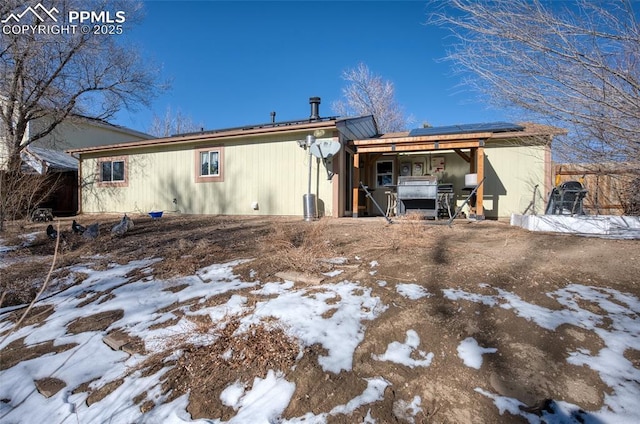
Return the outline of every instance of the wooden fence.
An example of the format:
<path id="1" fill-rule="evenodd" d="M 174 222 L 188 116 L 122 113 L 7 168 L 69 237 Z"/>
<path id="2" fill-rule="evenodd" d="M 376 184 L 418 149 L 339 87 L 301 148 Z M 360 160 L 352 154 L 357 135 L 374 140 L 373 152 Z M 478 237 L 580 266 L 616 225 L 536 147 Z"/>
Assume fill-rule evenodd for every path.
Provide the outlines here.
<path id="1" fill-rule="evenodd" d="M 568 181 L 580 181 L 588 192 L 584 202 L 585 211 L 589 214 L 598 215 L 608 215 L 639 214 L 640 169 L 624 163 L 617 164 L 555 164 L 555 185 Z"/>

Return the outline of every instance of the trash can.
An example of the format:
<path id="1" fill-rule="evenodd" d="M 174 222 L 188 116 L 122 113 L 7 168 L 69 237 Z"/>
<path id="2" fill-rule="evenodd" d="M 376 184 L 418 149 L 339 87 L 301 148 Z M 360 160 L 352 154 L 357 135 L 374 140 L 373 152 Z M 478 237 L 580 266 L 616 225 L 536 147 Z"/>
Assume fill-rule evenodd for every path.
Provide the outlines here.
<path id="1" fill-rule="evenodd" d="M 303 194 L 303 199 L 304 221 L 311 221 L 317 219 L 317 207 L 316 198 L 315 194 Z"/>

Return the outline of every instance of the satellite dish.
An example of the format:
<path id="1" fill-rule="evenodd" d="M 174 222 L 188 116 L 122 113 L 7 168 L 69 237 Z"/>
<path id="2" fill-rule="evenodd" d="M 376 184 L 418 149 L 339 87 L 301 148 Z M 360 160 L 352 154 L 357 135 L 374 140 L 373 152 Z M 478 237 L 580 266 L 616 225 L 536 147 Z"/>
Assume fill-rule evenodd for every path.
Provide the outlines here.
<path id="1" fill-rule="evenodd" d="M 310 146 L 310 153 L 316 157 L 321 159 L 325 159 L 330 158 L 336 154 L 341 149 L 341 145 L 339 142 L 331 140 L 318 140 Z"/>

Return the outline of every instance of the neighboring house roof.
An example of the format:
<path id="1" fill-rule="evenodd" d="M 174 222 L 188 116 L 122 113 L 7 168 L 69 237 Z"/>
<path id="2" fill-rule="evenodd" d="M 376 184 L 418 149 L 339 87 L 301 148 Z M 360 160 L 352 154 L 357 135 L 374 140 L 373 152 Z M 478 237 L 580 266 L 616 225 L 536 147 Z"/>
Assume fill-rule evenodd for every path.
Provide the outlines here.
<path id="1" fill-rule="evenodd" d="M 66 153 L 54 150 L 33 146 L 29 146 L 20 153 L 24 164 L 40 174 L 44 174 L 48 171 L 78 171 L 78 160 Z"/>
<path id="2" fill-rule="evenodd" d="M 71 116 L 71 119 L 78 119 L 82 121 L 85 121 L 93 125 L 121 132 L 137 137 L 147 139 L 156 138 L 155 136 L 123 126 L 117 125 L 101 119 L 98 119 L 82 115 L 75 114 Z"/>
<path id="3" fill-rule="evenodd" d="M 336 129 L 348 140 L 352 140 L 357 137 L 373 137 L 377 132 L 377 127 L 373 115 L 350 118 L 339 118 L 335 117 L 278 122 L 198 132 L 176 135 L 168 137 L 122 143 L 109 145 L 72 149 L 67 150 L 68 153 L 75 154 L 104 152 L 114 150 L 131 149 L 150 146 L 160 146 L 185 144 L 211 140 L 231 140 L 243 137 L 288 132 L 313 131 L 323 129 Z"/>

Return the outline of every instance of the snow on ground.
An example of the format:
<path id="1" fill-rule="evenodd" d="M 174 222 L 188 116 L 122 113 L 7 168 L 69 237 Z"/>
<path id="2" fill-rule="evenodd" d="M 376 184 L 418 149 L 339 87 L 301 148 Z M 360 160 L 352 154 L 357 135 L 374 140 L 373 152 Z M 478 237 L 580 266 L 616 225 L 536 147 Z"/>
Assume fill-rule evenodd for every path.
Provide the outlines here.
<path id="1" fill-rule="evenodd" d="M 278 282 L 244 281 L 232 272 L 239 261 L 211 265 L 190 276 L 168 280 L 158 280 L 153 277 L 153 264 L 161 259 L 151 258 L 94 270 L 89 257 L 87 263 L 69 268 L 69 272 L 87 275 L 82 282 L 57 293 L 49 293 L 37 306 L 52 305 L 56 308 L 45 322 L 20 328 L 0 343 L 0 349 L 23 337 L 27 346 L 53 340 L 56 346 L 72 346 L 66 350 L 27 360 L 0 372 L 0 422 L 22 423 L 53 422 L 64 424 L 115 422 L 180 423 L 222 424 L 220 420 L 192 420 L 186 410 L 189 398 L 185 395 L 168 402 L 159 385 L 166 368 L 149 375 L 131 371 L 148 356 L 111 350 L 103 341 L 104 334 L 119 327 L 144 340 L 146 349 L 151 353 L 163 350 L 172 336 L 179 335 L 196 344 L 214 343 L 215 335 L 195 332 L 190 316 L 205 315 L 220 325 L 232 318 L 240 319 L 239 331 L 263 320 L 274 322 L 304 345 L 321 344 L 325 352 L 318 362 L 326 372 L 351 371 L 354 351 L 364 338 L 366 327 L 388 308 L 370 290 L 357 282 L 349 281 L 300 288 L 290 281 Z M 481 286 L 483 293 L 493 289 L 493 294 L 481 294 L 455 289 L 442 290 L 446 298 L 485 304 L 490 307 L 500 307 L 549 330 L 568 324 L 594 332 L 603 339 L 604 348 L 597 352 L 578 350 L 569 354 L 568 363 L 592 367 L 610 388 L 603 408 L 583 418 L 584 422 L 612 423 L 639 422 L 640 372 L 622 355 L 626 349 L 640 350 L 640 302 L 636 297 L 610 289 L 573 284 L 549 294 L 562 308 L 551 310 L 526 302 L 513 293 L 486 285 Z M 237 411 L 228 423 L 324 423 L 332 416 L 348 414 L 361 406 L 378 402 L 389 384 L 384 376 L 370 376 L 364 391 L 346 403 L 317 414 L 311 413 L 284 421 L 280 417 L 295 390 L 295 384 L 286 380 L 281 370 L 270 370 L 265 378 L 230 383 L 219 400 Z M 499 411 L 520 415 L 531 422 L 573 423 L 578 406 L 556 401 L 542 418 L 519 410 L 520 401 L 477 388 L 474 392 L 492 399 Z M 433 354 L 420 349 L 420 340 L 415 330 L 407 329 L 405 342 L 391 342 L 384 353 L 373 356 L 376 360 L 389 361 L 409 367 L 430 366 Z M 89 331 L 73 335 L 67 327 L 78 318 L 114 310 L 123 310 L 123 315 L 105 331 Z M 118 379 L 124 382 L 102 400 L 87 406 L 88 392 L 72 392 L 78 385 L 91 381 L 90 388 L 96 389 Z M 471 338 L 459 346 L 459 356 L 475 365 L 491 349 L 482 348 Z M 47 399 L 36 390 L 34 380 L 52 377 L 65 381 L 66 387 Z M 397 284 L 396 291 L 412 301 L 430 295 L 415 284 Z M 408 422 L 419 412 L 421 399 L 416 395 L 411 402 L 399 403 L 397 417 L 404 413 Z M 131 400 L 144 391 L 157 406 L 145 413 Z M 8 330 L 12 325 L 7 318 L 10 308 L 1 308 L 0 313 L 0 332 Z M 222 305 L 206 306 L 206 299 L 226 293 L 229 301 Z M 250 303 L 240 290 L 256 297 Z M 598 308 L 585 309 L 585 304 L 595 304 Z M 603 310 L 605 315 L 598 315 L 590 310 Z M 365 422 L 376 422 L 368 413 Z M 379 265 L 375 261 L 368 264 L 373 268 Z"/>
<path id="2" fill-rule="evenodd" d="M 56 345 L 77 345 L 62 352 L 24 361 L 0 373 L 0 399 L 10 399 L 0 403 L 0 421 L 20 423 L 47 422 L 69 423 L 86 422 L 104 422 L 106 417 L 117 422 L 151 422 L 174 423 L 192 422 L 186 410 L 187 399 L 183 396 L 166 405 L 160 391 L 160 380 L 166 368 L 151 376 L 143 376 L 129 371 L 147 357 L 111 350 L 103 341 L 104 334 L 115 328 L 125 328 L 128 333 L 144 340 L 146 349 L 152 353 L 163 349 L 172 336 L 178 335 L 195 344 L 213 343 L 215 335 L 203 335 L 195 331 L 192 322 L 184 318 L 171 325 L 176 316 L 169 307 L 182 301 L 183 305 L 173 308 L 186 316 L 207 315 L 215 322 L 223 322 L 231 317 L 242 317 L 240 330 L 264 319 L 276 318 L 285 329 L 305 345 L 322 344 L 327 353 L 319 358 L 320 365 L 327 371 L 337 373 L 343 370 L 351 370 L 353 353 L 364 337 L 364 323 L 373 320 L 387 308 L 370 290 L 350 281 L 297 289 L 292 282 L 244 282 L 231 272 L 240 261 L 214 265 L 199 270 L 196 275 L 164 281 L 154 279 L 150 272 L 157 258 L 130 262 L 126 265 L 113 265 L 103 270 L 93 270 L 89 264 L 70 267 L 70 272 L 88 275 L 81 283 L 41 300 L 38 305 L 55 305 L 55 311 L 39 326 L 30 325 L 19 329 L 2 342 L 0 349 L 21 337 L 28 346 L 54 339 Z M 236 410 L 237 414 L 230 423 L 272 423 L 287 406 L 296 386 L 285 380 L 279 370 L 271 370 L 265 379 L 234 383 L 224 392 L 222 401 Z M 361 405 L 379 400 L 389 383 L 381 377 L 368 379 L 368 387 L 361 395 L 323 415 L 316 416 L 313 422 L 325 422 L 327 416 L 350 413 Z M 122 310 L 125 314 L 106 330 L 68 334 L 68 325 L 78 318 L 114 310 Z M 101 401 L 87 406 L 87 392 L 70 393 L 83 382 L 92 381 L 91 388 L 97 388 L 123 377 L 125 382 Z M 231 295 L 227 303 L 213 307 L 189 308 L 214 296 L 252 288 L 252 295 L 264 295 L 265 299 L 249 309 L 246 297 L 236 294 Z M 34 381 L 52 376 L 65 382 L 67 386 L 48 400 L 35 390 Z M 145 414 L 130 400 L 143 391 L 147 392 L 159 406 Z M 0 309 L 0 331 L 8 330 L 12 325 L 6 318 L 10 308 Z M 166 289 L 185 285 L 182 289 L 174 292 Z M 139 280 L 131 280 L 131 275 L 138 275 Z M 252 388 L 244 392 L 245 385 Z M 156 324 L 166 323 L 165 328 Z"/>
<path id="3" fill-rule="evenodd" d="M 380 361 L 388 361 L 404 365 L 413 368 L 417 366 L 427 367 L 431 364 L 434 354 L 430 352 L 428 354 L 424 351 L 417 349 L 420 343 L 420 339 L 417 333 L 413 330 L 408 330 L 406 333 L 406 338 L 405 343 L 393 342 L 389 344 L 384 354 L 380 355 L 372 354 L 373 359 Z M 416 356 L 424 359 L 415 359 L 411 358 L 411 354 L 415 352 Z"/>
<path id="4" fill-rule="evenodd" d="M 30 244 L 34 241 L 41 232 L 33 232 L 31 233 L 23 234 L 19 236 L 23 241 L 18 245 L 13 245 L 11 246 L 7 245 L 4 239 L 0 238 L 0 269 L 10 266 L 14 263 L 21 260 L 17 258 L 15 259 L 10 259 L 3 256 L 7 253 L 13 251 Z"/>
<path id="5" fill-rule="evenodd" d="M 4 253 L 9 252 L 28 245 L 34 241 L 41 232 L 34 232 L 30 233 L 22 234 L 20 236 L 24 241 L 20 245 L 14 246 L 10 246 L 6 245 L 5 240 L 0 237 L 0 253 Z"/>
<path id="6" fill-rule="evenodd" d="M 457 349 L 458 355 L 463 361 L 466 366 L 477 369 L 481 368 L 483 361 L 482 355 L 485 353 L 493 353 L 497 352 L 497 348 L 482 348 L 473 337 L 468 337 L 460 343 Z"/>
<path id="7" fill-rule="evenodd" d="M 423 297 L 430 297 L 431 295 L 425 288 L 417 284 L 409 283 L 400 283 L 396 285 L 396 289 L 398 293 L 407 298 L 414 300 L 419 299 Z"/>
<path id="8" fill-rule="evenodd" d="M 375 261 L 371 261 L 369 264 L 372 269 L 372 270 L 368 273 L 373 276 L 374 275 L 376 275 L 377 271 L 378 270 L 373 269 L 379 265 L 378 261 L 374 260 Z"/>
<path id="9" fill-rule="evenodd" d="M 564 323 L 593 332 L 601 338 L 604 346 L 599 352 L 592 352 L 582 349 L 570 353 L 567 362 L 579 366 L 586 366 L 598 372 L 601 379 L 611 389 L 605 396 L 603 409 L 590 413 L 594 423 L 640 423 L 640 409 L 637 404 L 640 397 L 640 372 L 624 355 L 625 349 L 640 350 L 640 300 L 631 294 L 627 294 L 608 288 L 591 287 L 578 284 L 569 284 L 568 286 L 547 294 L 561 305 L 563 309 L 553 310 L 529 303 L 514 294 L 494 286 L 495 295 L 485 295 L 454 289 L 444 289 L 445 296 L 452 300 L 465 300 L 513 311 L 514 314 L 548 330 L 554 330 Z M 537 417 L 507 406 L 519 404 L 519 401 L 495 395 L 478 388 L 478 392 L 493 399 L 498 408 L 526 418 L 531 422 L 540 422 Z M 578 413 L 579 407 L 558 402 L 556 404 L 560 414 L 570 416 Z M 605 314 L 596 314 L 589 309 L 603 310 Z M 480 286 L 485 290 L 491 286 L 484 284 Z"/>

